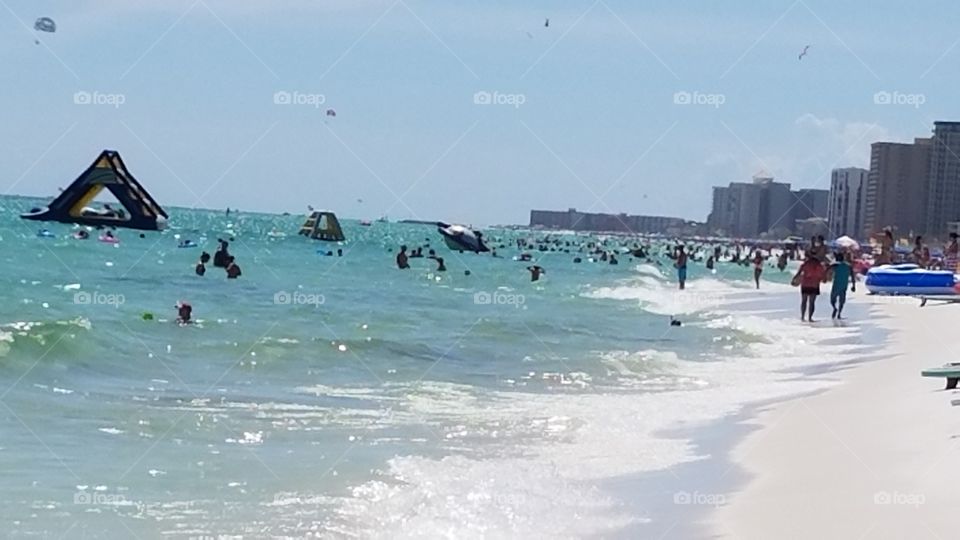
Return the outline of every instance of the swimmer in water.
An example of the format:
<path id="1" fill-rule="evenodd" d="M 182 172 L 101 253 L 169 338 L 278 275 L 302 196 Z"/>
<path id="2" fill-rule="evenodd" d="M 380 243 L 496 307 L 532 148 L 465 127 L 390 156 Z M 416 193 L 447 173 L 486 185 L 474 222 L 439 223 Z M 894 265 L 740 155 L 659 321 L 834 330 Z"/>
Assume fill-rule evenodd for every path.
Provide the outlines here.
<path id="1" fill-rule="evenodd" d="M 204 251 L 200 256 L 200 260 L 196 267 L 195 266 L 195 271 L 198 276 L 204 276 L 206 269 L 205 265 L 210 259 L 210 254 Z"/>
<path id="2" fill-rule="evenodd" d="M 226 268 L 229 263 L 230 255 L 228 249 L 229 245 L 227 241 L 221 239 L 217 239 L 220 244 L 213 257 L 213 265 L 216 267 Z"/>
<path id="3" fill-rule="evenodd" d="M 526 268 L 531 274 L 531 282 L 535 282 L 538 281 L 541 275 L 545 274 L 545 270 L 541 266 L 534 265 Z"/>
<path id="4" fill-rule="evenodd" d="M 178 324 L 183 325 L 191 324 L 192 322 L 191 318 L 192 314 L 192 306 L 186 302 L 180 301 L 175 306 L 178 311 L 178 315 L 176 321 Z"/>
<path id="5" fill-rule="evenodd" d="M 226 272 L 228 279 L 235 279 L 241 276 L 242 274 L 240 267 L 235 263 L 235 258 L 231 255 L 227 260 Z"/>
<path id="6" fill-rule="evenodd" d="M 436 270 L 438 272 L 444 272 L 447 270 L 444 263 L 444 259 L 441 257 L 439 257 L 434 256 L 430 258 L 434 260 L 438 263 L 438 266 Z"/>
<path id="7" fill-rule="evenodd" d="M 406 253 L 407 247 L 406 245 L 402 245 L 396 257 L 396 264 L 399 269 L 409 269 L 408 257 Z"/>

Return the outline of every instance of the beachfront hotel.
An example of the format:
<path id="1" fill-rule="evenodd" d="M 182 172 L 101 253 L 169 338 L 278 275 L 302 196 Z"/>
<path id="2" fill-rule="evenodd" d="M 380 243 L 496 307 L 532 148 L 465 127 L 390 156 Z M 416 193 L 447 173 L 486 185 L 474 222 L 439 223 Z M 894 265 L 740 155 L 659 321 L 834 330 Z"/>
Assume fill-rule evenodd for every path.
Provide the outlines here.
<path id="1" fill-rule="evenodd" d="M 855 238 L 862 232 L 864 224 L 864 209 L 869 171 L 865 169 L 853 167 L 835 169 L 832 171 L 827 214 L 827 218 L 830 228 L 837 236 L 846 235 Z"/>

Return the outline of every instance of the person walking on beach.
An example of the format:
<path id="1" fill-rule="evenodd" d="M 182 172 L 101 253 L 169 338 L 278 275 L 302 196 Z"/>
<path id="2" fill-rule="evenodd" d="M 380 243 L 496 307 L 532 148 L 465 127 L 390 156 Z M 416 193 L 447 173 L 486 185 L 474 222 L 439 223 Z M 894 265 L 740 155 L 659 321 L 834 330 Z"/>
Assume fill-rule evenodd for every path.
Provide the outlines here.
<path id="1" fill-rule="evenodd" d="M 832 319 L 842 320 L 842 311 L 845 306 L 847 285 L 851 284 L 851 292 L 856 292 L 856 275 L 853 270 L 852 261 L 852 256 L 848 253 L 837 252 L 835 256 L 835 262 L 830 266 L 829 279 L 832 279 L 832 284 L 830 298 L 830 302 L 833 309 Z"/>
<path id="2" fill-rule="evenodd" d="M 679 285 L 679 290 L 684 290 L 687 274 L 687 260 L 688 258 L 683 245 L 678 245 L 676 249 L 676 261 L 674 265 L 677 270 Z"/>
<path id="3" fill-rule="evenodd" d="M 760 250 L 756 250 L 753 261 L 754 267 L 754 277 L 757 289 L 761 288 L 760 287 L 760 279 L 763 269 L 764 259 Z"/>
<path id="4" fill-rule="evenodd" d="M 824 264 L 811 253 L 805 260 L 792 280 L 792 284 L 800 286 L 801 296 L 801 321 L 814 322 L 813 317 L 815 310 L 816 297 L 820 294 L 820 283 L 824 280 L 825 274 Z"/>

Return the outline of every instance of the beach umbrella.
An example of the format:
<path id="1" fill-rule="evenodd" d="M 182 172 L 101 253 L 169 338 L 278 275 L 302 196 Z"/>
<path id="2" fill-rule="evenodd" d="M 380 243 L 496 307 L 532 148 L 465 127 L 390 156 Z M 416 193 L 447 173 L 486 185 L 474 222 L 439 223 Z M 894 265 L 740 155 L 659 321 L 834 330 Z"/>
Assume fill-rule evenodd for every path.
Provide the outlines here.
<path id="1" fill-rule="evenodd" d="M 859 243 L 851 237 L 845 235 L 838 238 L 834 241 L 834 245 L 846 249 L 857 250 L 861 249 Z"/>

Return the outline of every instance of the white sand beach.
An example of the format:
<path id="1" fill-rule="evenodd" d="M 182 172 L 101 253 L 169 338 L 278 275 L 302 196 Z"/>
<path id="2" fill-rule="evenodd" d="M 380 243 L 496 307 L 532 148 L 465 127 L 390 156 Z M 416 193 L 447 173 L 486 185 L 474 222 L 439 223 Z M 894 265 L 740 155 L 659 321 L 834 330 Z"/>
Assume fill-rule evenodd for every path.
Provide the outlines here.
<path id="1" fill-rule="evenodd" d="M 959 537 L 956 509 L 960 506 L 960 407 L 951 407 L 950 400 L 960 398 L 960 392 L 944 391 L 944 380 L 920 377 L 921 369 L 960 360 L 956 345 L 960 329 L 960 305 L 929 305 L 921 309 L 917 300 L 873 298 L 858 294 L 855 303 L 872 303 L 870 313 L 885 335 L 884 347 L 864 346 L 863 361 L 824 376 L 840 379 L 844 383 L 817 395 L 781 402 L 765 408 L 749 422 L 759 427 L 733 449 L 731 458 L 750 480 L 728 497 L 729 504 L 718 508 L 711 518 L 713 537 L 746 540 L 780 538 L 813 539 L 942 539 Z M 828 347 L 822 353 L 829 359 Z"/>

